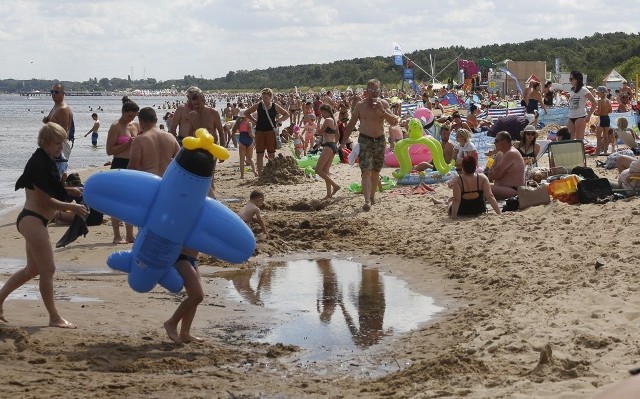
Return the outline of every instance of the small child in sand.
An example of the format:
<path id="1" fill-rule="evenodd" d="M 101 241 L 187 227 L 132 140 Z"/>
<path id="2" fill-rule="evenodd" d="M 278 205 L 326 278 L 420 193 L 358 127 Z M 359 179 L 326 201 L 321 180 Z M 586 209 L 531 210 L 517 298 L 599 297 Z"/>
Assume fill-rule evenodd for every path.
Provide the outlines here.
<path id="1" fill-rule="evenodd" d="M 293 136 L 294 151 L 296 158 L 300 158 L 303 155 L 304 151 L 304 145 L 303 140 L 300 129 L 297 125 L 293 128 L 292 138 Z"/>
<path id="2" fill-rule="evenodd" d="M 254 219 L 257 221 L 266 237 L 269 237 L 265 224 L 261 216 L 260 208 L 264 203 L 265 198 L 264 193 L 258 190 L 251 191 L 249 202 L 242 208 L 238 214 L 242 220 L 250 226 Z"/>
<path id="3" fill-rule="evenodd" d="M 312 114 L 305 116 L 304 127 L 303 129 L 304 133 L 304 155 L 306 155 L 308 151 L 313 147 L 315 140 L 315 134 L 317 127 L 315 121 L 316 117 Z"/>

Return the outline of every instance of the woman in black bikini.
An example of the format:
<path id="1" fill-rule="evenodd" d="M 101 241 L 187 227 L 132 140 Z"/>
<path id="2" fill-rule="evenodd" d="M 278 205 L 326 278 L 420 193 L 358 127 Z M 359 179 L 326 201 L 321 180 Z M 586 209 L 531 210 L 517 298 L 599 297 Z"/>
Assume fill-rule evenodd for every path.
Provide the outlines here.
<path id="1" fill-rule="evenodd" d="M 49 316 L 49 326 L 64 328 L 76 328 L 76 326 L 61 317 L 58 312 L 54 302 L 53 277 L 55 270 L 54 257 L 46 224 L 54 217 L 56 211 L 70 211 L 83 217 L 88 216 L 88 210 L 84 205 L 64 201 L 67 193 L 73 196 L 81 196 L 83 191 L 74 187 L 64 188 L 53 159 L 62 153 L 63 144 L 67 138 L 67 133 L 60 125 L 50 122 L 44 125 L 39 132 L 38 141 L 39 148 L 35 151 L 27 163 L 23 173 L 16 182 L 15 189 L 25 188 L 26 199 L 23 210 L 18 214 L 16 225 L 26 242 L 26 266 L 12 275 L 0 289 L 0 320 L 6 322 L 3 311 L 3 303 L 10 294 L 33 278 L 39 275 L 39 287 L 41 296 Z"/>
<path id="2" fill-rule="evenodd" d="M 514 148 L 515 148 L 520 152 L 524 159 L 526 165 L 530 165 L 535 163 L 541 148 L 540 144 L 536 143 L 537 133 L 536 128 L 532 125 L 527 125 L 524 130 L 521 134 L 521 140 L 513 144 Z"/>
<path id="3" fill-rule="evenodd" d="M 333 181 L 329 175 L 329 171 L 334 157 L 337 154 L 338 150 L 336 143 L 336 137 L 338 128 L 330 105 L 328 104 L 323 104 L 320 108 L 321 115 L 324 121 L 319 131 L 323 138 L 323 149 L 315 168 L 316 174 L 325 180 L 327 193 L 324 199 L 331 198 L 341 187 Z"/>
<path id="4" fill-rule="evenodd" d="M 462 158 L 462 172 L 458 178 L 453 182 L 453 197 L 451 206 L 449 212 L 451 218 L 455 218 L 458 216 L 474 216 L 486 213 L 486 201 L 490 203 L 496 214 L 500 215 L 501 211 L 495 198 L 492 193 L 490 183 L 487 177 L 483 174 L 476 173 L 477 161 L 475 157 L 469 155 Z"/>

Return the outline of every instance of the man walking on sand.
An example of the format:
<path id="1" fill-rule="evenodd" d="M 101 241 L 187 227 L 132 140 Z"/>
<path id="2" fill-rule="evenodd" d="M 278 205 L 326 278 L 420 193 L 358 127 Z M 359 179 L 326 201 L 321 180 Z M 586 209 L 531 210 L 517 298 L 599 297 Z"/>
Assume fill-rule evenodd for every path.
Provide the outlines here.
<path id="1" fill-rule="evenodd" d="M 198 93 L 194 93 L 191 97 L 191 102 L 194 110 L 189 113 L 190 136 L 195 136 L 195 131 L 200 128 L 205 128 L 214 138 L 216 143 L 225 147 L 226 142 L 224 140 L 225 136 L 222 125 L 221 117 L 219 112 L 213 108 L 205 106 L 205 101 L 204 94 L 200 92 Z M 214 157 L 214 167 L 213 172 L 215 176 L 216 159 Z M 214 181 L 212 177 L 212 189 L 215 194 Z"/>
<path id="2" fill-rule="evenodd" d="M 362 209 L 367 212 L 375 202 L 375 194 L 379 179 L 379 174 L 383 166 L 386 144 L 384 132 L 384 121 L 392 125 L 398 123 L 398 118 L 390 109 L 388 102 L 380 98 L 380 82 L 376 78 L 368 81 L 365 99 L 356 104 L 346 128 L 340 148 L 344 148 L 357 122 L 360 121 L 358 142 L 360 149 L 359 155 L 360 161 L 362 191 L 364 196 L 365 202 Z"/>
<path id="3" fill-rule="evenodd" d="M 161 130 L 156 126 L 157 118 L 154 108 L 147 107 L 140 110 L 138 117 L 142 134 L 138 136 L 131 146 L 131 156 L 128 168 L 152 173 L 161 177 L 170 163 L 180 150 L 179 145 L 172 135 Z M 202 302 L 204 295 L 197 266 L 197 258 L 198 252 L 184 247 L 174 266 L 183 278 L 187 298 L 183 300 L 174 313 L 164 324 L 165 331 L 170 339 L 177 343 L 200 342 L 204 339 L 190 335 L 190 330 L 198 305 Z M 178 332 L 178 325 L 181 321 L 180 332 Z"/>
<path id="4" fill-rule="evenodd" d="M 197 87 L 193 86 L 188 88 L 186 93 L 187 99 L 186 103 L 178 106 L 173 116 L 169 132 L 177 138 L 179 146 L 182 146 L 182 141 L 184 138 L 192 135 L 191 128 L 189 124 L 189 113 L 194 110 L 191 100 L 192 94 L 201 93 L 201 90 Z"/>
<path id="5" fill-rule="evenodd" d="M 139 111 L 138 117 L 140 128 L 142 132 L 131 144 L 128 168 L 143 171 L 154 174 L 158 176 L 162 176 L 167 167 L 178 152 L 180 148 L 175 138 L 170 134 L 162 130 L 157 127 L 157 118 L 154 108 L 146 107 Z"/>

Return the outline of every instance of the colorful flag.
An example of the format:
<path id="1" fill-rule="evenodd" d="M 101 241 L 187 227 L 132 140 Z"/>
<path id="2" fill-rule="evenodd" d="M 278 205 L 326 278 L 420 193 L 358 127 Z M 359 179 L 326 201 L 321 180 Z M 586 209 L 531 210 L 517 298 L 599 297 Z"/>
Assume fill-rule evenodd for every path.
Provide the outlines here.
<path id="1" fill-rule="evenodd" d="M 399 43 L 395 42 L 393 42 L 393 53 L 395 65 L 403 65 L 403 55 L 401 47 Z"/>

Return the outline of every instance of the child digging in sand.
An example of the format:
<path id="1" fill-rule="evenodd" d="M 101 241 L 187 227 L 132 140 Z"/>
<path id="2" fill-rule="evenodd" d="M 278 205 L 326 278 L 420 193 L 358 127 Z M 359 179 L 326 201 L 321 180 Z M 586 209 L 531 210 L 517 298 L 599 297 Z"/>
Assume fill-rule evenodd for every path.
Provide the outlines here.
<path id="1" fill-rule="evenodd" d="M 241 219 L 250 227 L 253 220 L 255 219 L 259 224 L 263 232 L 268 239 L 269 235 L 265 225 L 260 213 L 260 208 L 264 203 L 265 198 L 264 193 L 258 190 L 251 191 L 249 202 L 242 208 L 238 214 Z"/>

